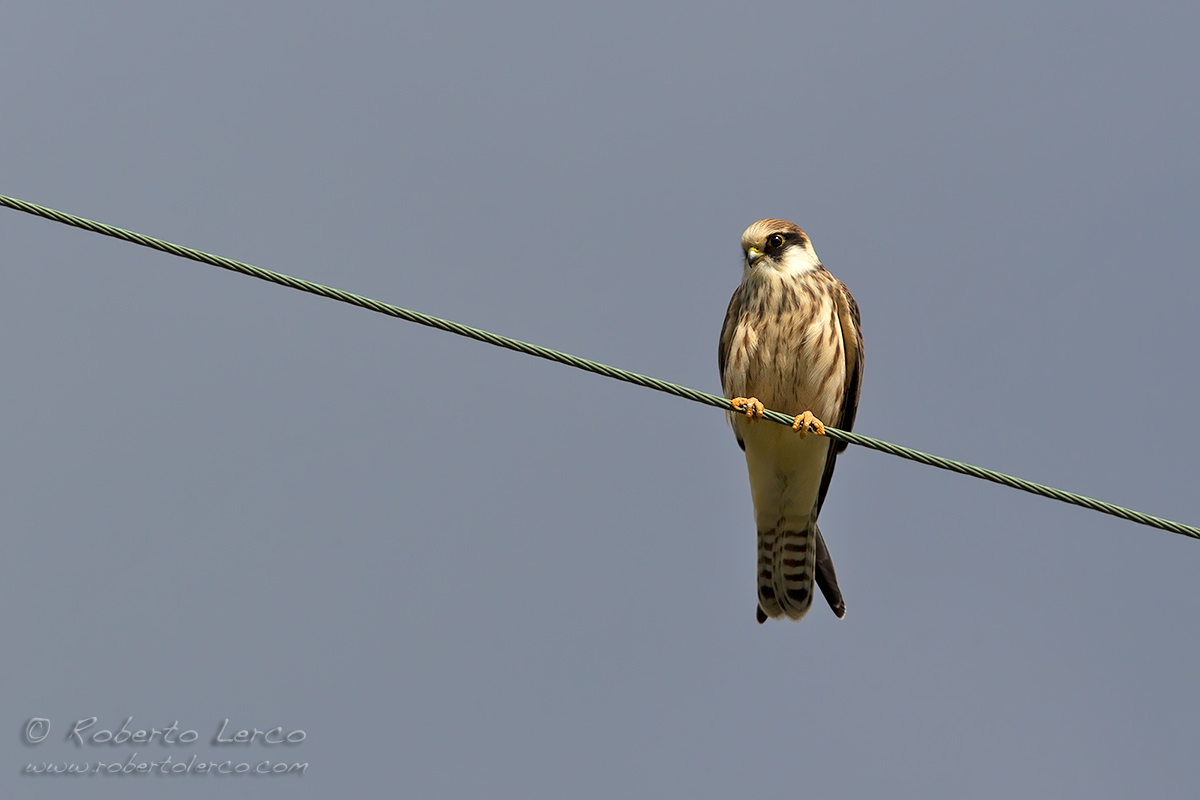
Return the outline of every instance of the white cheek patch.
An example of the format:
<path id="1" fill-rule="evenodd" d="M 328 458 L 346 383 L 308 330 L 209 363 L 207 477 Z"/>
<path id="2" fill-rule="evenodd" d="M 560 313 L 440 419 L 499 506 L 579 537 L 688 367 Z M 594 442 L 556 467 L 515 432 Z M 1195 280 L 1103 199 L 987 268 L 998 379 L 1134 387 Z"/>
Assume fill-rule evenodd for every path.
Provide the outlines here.
<path id="1" fill-rule="evenodd" d="M 803 248 L 794 246 L 788 248 L 784 253 L 780 264 L 782 271 L 788 274 L 800 274 L 818 269 L 822 265 L 811 247 Z"/>

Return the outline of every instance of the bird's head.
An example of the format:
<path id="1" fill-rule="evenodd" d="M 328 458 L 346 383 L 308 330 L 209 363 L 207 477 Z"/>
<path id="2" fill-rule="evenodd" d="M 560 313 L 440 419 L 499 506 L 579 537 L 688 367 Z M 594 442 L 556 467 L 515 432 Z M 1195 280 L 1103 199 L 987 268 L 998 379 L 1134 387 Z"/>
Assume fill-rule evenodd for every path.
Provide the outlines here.
<path id="1" fill-rule="evenodd" d="M 765 219 L 754 223 L 744 232 L 741 239 L 746 275 L 756 269 L 765 269 L 786 273 L 798 273 L 818 269 L 821 265 L 805 232 L 793 223 L 777 219 Z"/>

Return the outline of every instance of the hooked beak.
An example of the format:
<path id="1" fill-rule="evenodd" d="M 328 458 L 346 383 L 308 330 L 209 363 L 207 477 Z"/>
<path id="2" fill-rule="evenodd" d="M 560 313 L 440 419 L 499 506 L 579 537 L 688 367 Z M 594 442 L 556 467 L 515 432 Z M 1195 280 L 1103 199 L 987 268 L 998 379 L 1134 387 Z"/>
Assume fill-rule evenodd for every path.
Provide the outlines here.
<path id="1" fill-rule="evenodd" d="M 757 248 L 751 247 L 746 252 L 746 262 L 748 266 L 753 267 L 764 257 L 764 253 Z"/>

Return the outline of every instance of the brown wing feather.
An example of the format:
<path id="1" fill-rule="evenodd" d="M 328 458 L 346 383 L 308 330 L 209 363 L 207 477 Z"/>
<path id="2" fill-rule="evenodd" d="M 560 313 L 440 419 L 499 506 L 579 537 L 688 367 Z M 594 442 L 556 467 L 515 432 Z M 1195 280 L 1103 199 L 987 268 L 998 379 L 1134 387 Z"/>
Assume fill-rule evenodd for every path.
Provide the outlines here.
<path id="1" fill-rule="evenodd" d="M 843 334 L 843 348 L 846 365 L 846 382 L 842 405 L 837 419 L 829 423 L 834 427 L 848 431 L 852 430 L 858 406 L 863 365 L 863 346 L 859 308 L 842 282 L 837 281 L 837 311 Z M 818 516 L 823 503 L 835 468 L 837 455 L 848 447 L 845 442 L 832 442 L 824 470 L 817 503 Z"/>
<path id="2" fill-rule="evenodd" d="M 742 308 L 743 301 L 742 296 L 742 287 L 740 286 L 732 295 L 722 329 L 718 349 L 718 364 L 723 393 L 725 391 L 726 379 L 725 372 L 732 344 L 732 339 Z M 745 448 L 744 441 L 739 436 L 736 441 L 744 452 Z"/>
<path id="3" fill-rule="evenodd" d="M 718 351 L 718 364 L 723 388 L 725 383 L 725 371 L 732 343 L 732 337 L 741 313 L 742 299 L 742 288 L 740 285 L 731 297 L 721 333 Z"/>

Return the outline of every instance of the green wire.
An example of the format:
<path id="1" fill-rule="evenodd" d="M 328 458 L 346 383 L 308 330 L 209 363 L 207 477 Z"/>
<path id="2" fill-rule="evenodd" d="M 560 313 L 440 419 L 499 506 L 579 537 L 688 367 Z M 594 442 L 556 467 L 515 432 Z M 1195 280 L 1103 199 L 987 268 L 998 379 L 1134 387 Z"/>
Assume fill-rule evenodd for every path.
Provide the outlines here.
<path id="1" fill-rule="evenodd" d="M 729 399 L 492 333 L 282 274 L 5 196 L 0 194 L 0 205 L 47 219 L 292 288 L 487 343 L 730 411 Z M 1200 529 L 994 471 L 955 461 L 835 428 L 826 425 L 825 435 L 837 441 L 857 445 L 941 469 L 989 481 L 1037 495 L 1090 509 L 1144 525 L 1199 539 Z M 762 418 L 791 427 L 794 418 L 768 409 Z"/>

